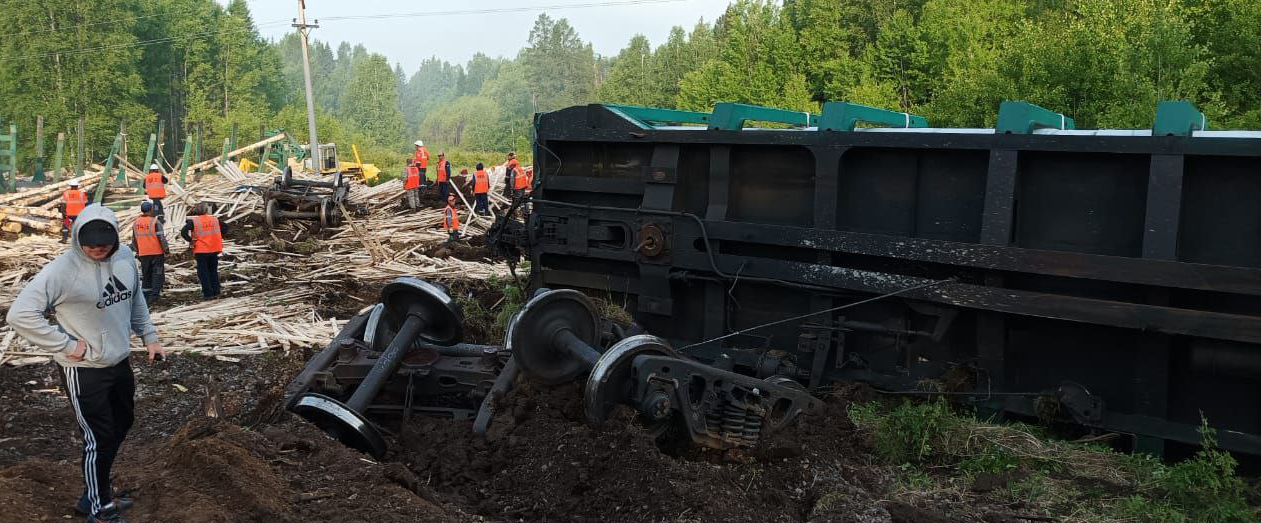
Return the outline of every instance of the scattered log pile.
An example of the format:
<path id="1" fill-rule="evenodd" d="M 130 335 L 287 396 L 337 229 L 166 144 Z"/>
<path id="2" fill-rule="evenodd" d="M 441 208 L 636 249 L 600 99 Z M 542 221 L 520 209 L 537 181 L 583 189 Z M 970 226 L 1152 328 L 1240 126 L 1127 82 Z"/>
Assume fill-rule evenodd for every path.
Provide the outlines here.
<path id="1" fill-rule="evenodd" d="M 215 357 L 222 360 L 235 361 L 234 356 L 258 354 L 271 350 L 289 351 L 294 348 L 323 348 L 346 321 L 333 318 L 322 318 L 307 304 L 318 298 L 319 290 L 294 288 L 226 298 L 205 303 L 195 303 L 152 312 L 151 318 L 158 330 L 165 351 L 172 353 L 193 352 Z M 0 327 L 0 365 L 21 365 L 42 363 L 48 360 L 47 355 L 32 348 L 9 327 Z M 133 337 L 132 352 L 144 352 L 141 342 Z"/>
<path id="2" fill-rule="evenodd" d="M 508 274 L 506 265 L 429 255 L 435 245 L 446 240 L 440 207 L 412 211 L 401 208 L 402 182 L 395 180 L 371 188 L 352 180 L 350 201 L 357 210 L 341 227 L 323 230 L 304 222 L 287 222 L 283 227 L 268 230 L 261 222 L 261 188 L 271 185 L 273 173 L 243 173 L 230 162 L 217 164 L 218 173 L 182 187 L 177 183 L 167 184 L 165 232 L 173 254 L 167 261 L 164 301 L 185 304 L 168 308 L 160 301 L 151 314 L 166 350 L 202 353 L 221 358 L 299 347 L 321 347 L 334 336 L 345 318 L 322 317 L 317 311 L 333 290 L 363 283 L 380 283 L 403 275 L 434 279 L 481 279 Z M 67 248 L 58 242 L 59 225 L 49 234 L 25 235 L 14 241 L 0 241 L 0 364 L 18 365 L 42 362 L 49 359 L 29 346 L 1 320 L 19 291 L 44 266 Z M 195 301 L 199 294 L 195 265 L 179 232 L 191 206 L 210 202 L 222 222 L 236 224 L 237 232 L 229 231 L 220 265 L 225 298 L 207 302 Z M 60 215 L 44 207 L 48 199 L 57 200 L 66 182 L 59 187 L 49 186 L 0 198 L 0 211 L 7 221 L 13 217 L 54 220 Z M 481 235 L 491 223 L 461 206 L 465 237 Z M 130 228 L 139 214 L 138 206 L 117 211 L 124 243 L 130 241 Z M 507 207 L 501 190 L 492 192 L 492 204 Z M 100 179 L 99 173 L 80 179 L 86 190 Z M 501 170 L 495 184 L 503 183 Z"/>

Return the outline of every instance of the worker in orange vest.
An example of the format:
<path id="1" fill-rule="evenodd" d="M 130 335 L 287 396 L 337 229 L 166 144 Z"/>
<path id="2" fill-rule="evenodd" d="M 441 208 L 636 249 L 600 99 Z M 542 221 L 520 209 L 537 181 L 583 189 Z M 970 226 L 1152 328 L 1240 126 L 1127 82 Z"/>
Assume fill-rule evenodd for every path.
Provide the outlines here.
<path id="1" fill-rule="evenodd" d="M 414 142 L 415 148 L 412 165 L 418 168 L 420 178 L 419 179 L 421 188 L 427 188 L 428 184 L 427 176 L 426 172 L 430 157 L 429 152 L 420 139 Z"/>
<path id="2" fill-rule="evenodd" d="M 459 240 L 459 232 L 460 226 L 458 212 L 455 206 L 456 197 L 450 194 L 447 198 L 447 205 L 444 210 L 444 229 L 449 235 L 449 242 L 453 242 Z"/>
<path id="3" fill-rule="evenodd" d="M 479 215 L 488 216 L 490 213 L 488 208 L 489 176 L 484 169 L 483 163 L 476 163 L 476 170 L 472 179 L 473 189 L 473 193 L 475 197 L 475 205 L 474 212 Z"/>
<path id="4" fill-rule="evenodd" d="M 63 217 L 61 233 L 61 243 L 66 243 L 68 235 L 72 224 L 87 205 L 88 201 L 86 193 L 79 189 L 79 182 L 76 180 L 70 182 L 70 188 L 63 193 L 61 200 L 60 206 Z"/>
<path id="5" fill-rule="evenodd" d="M 192 210 L 193 216 L 188 219 L 181 231 L 181 236 L 191 245 L 196 261 L 197 271 L 204 299 L 213 299 L 221 293 L 218 271 L 218 258 L 223 249 L 223 237 L 226 227 L 214 216 L 206 203 L 199 203 Z"/>
<path id="6" fill-rule="evenodd" d="M 146 195 L 153 203 L 155 216 L 164 217 L 164 209 L 161 201 L 166 197 L 165 183 L 169 183 L 167 178 L 162 174 L 158 163 L 154 162 L 150 167 L 148 174 L 144 177 L 144 183 Z"/>
<path id="7" fill-rule="evenodd" d="M 512 198 L 516 198 L 515 182 L 516 178 L 519 173 L 520 169 L 519 163 L 516 159 L 516 154 L 510 151 L 507 162 L 502 166 L 505 168 L 504 187 L 505 196 Z"/>
<path id="8" fill-rule="evenodd" d="M 408 165 L 404 181 L 405 199 L 407 207 L 414 210 L 419 208 L 420 204 L 419 194 L 421 185 L 422 174 L 420 168 L 414 165 Z"/>
<path id="9" fill-rule="evenodd" d="M 521 198 L 525 196 L 528 188 L 530 187 L 526 172 L 518 165 L 514 171 L 514 175 L 512 178 L 513 198 Z M 515 164 L 515 159 L 513 161 Z"/>
<path id="10" fill-rule="evenodd" d="M 527 166 L 524 171 L 525 187 L 526 194 L 532 191 L 534 176 L 533 166 Z"/>
<path id="11" fill-rule="evenodd" d="M 140 208 L 142 213 L 133 226 L 132 248 L 140 262 L 141 268 L 141 288 L 147 304 L 152 304 L 159 298 L 164 282 L 164 258 L 170 252 L 163 229 L 163 219 L 158 213 L 156 206 L 149 202 L 143 202 Z"/>
<path id="12" fill-rule="evenodd" d="M 436 168 L 436 181 L 439 191 L 440 201 L 445 201 L 450 192 L 450 188 L 449 184 L 451 173 L 451 168 L 450 164 L 445 158 L 445 153 L 439 153 L 438 158 L 438 162 Z"/>

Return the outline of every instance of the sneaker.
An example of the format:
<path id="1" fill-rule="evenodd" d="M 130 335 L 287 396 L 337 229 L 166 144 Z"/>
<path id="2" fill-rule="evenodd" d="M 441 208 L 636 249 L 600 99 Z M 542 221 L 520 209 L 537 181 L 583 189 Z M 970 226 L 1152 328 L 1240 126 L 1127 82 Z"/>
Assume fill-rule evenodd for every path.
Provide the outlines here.
<path id="1" fill-rule="evenodd" d="M 83 494 L 76 504 L 75 509 L 76 513 L 80 515 L 90 515 L 90 502 L 86 494 Z M 120 511 L 124 511 L 130 509 L 134 504 L 133 500 L 126 498 L 114 498 L 112 504 Z"/>
<path id="2" fill-rule="evenodd" d="M 87 523 L 129 523 L 122 515 L 120 506 L 121 504 L 117 502 L 112 502 L 102 507 L 96 514 L 87 518 Z"/>

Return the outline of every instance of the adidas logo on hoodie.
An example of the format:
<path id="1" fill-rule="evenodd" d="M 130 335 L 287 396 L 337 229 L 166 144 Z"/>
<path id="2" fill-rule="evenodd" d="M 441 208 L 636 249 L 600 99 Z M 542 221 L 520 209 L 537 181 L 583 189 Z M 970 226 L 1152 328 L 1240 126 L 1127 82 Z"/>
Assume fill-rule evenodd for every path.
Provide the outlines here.
<path id="1" fill-rule="evenodd" d="M 111 275 L 110 282 L 106 284 L 105 289 L 100 300 L 97 304 L 97 309 L 102 309 L 108 306 L 128 300 L 132 296 L 132 292 L 115 276 Z"/>

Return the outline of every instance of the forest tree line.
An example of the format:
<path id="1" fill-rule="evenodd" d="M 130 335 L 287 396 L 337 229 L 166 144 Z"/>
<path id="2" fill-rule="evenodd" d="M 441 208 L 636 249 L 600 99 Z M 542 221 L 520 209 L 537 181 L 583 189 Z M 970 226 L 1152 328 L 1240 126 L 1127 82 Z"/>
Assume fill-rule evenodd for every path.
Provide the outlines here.
<path id="1" fill-rule="evenodd" d="M 411 73 L 363 46 L 314 40 L 310 47 L 321 141 L 358 145 L 366 160 L 390 167 L 401 165 L 414 138 L 452 151 L 529 151 L 532 113 L 598 102 L 707 111 L 717 102 L 735 102 L 814 112 L 826 101 L 847 101 L 925 116 L 933 126 L 992 127 L 1001 100 L 1025 100 L 1074 117 L 1080 128 L 1149 128 L 1159 99 L 1186 99 L 1206 113 L 1213 128 L 1261 128 L 1261 12 L 1251 0 L 735 0 L 715 19 L 673 28 L 663 43 L 635 35 L 616 56 L 599 56 L 566 19 L 539 14 L 524 48 L 512 58 L 477 55 L 461 65 L 430 57 Z M 72 133 L 78 117 L 86 117 L 90 157 L 101 159 L 125 118 L 131 151 L 141 150 L 159 118 L 166 123 L 168 150 L 177 156 L 189 122 L 200 122 L 207 155 L 215 155 L 234 124 L 239 131 L 238 144 L 250 143 L 260 128 L 284 128 L 307 140 L 299 36 L 293 32 L 274 42 L 260 37 L 259 28 L 290 21 L 254 21 L 244 0 L 232 0 L 226 7 L 212 0 L 0 0 L 0 122 L 19 124 L 23 154 L 31 154 L 35 115 L 44 115 L 49 144 L 58 130 Z"/>

